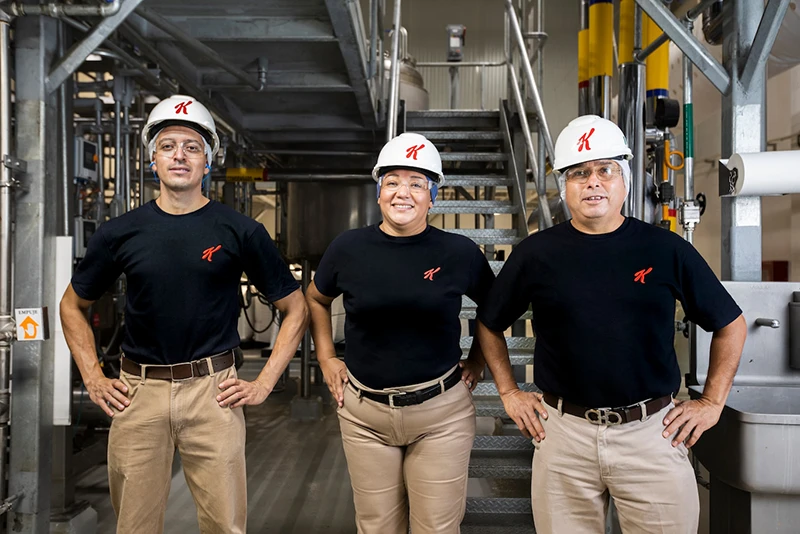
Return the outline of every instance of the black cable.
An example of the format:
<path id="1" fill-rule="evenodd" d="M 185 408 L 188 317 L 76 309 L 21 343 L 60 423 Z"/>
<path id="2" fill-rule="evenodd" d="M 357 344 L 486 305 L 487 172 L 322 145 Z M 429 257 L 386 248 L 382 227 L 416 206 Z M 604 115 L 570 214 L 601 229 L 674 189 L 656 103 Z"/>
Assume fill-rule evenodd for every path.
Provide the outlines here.
<path id="1" fill-rule="evenodd" d="M 242 313 L 249 327 L 253 330 L 254 334 L 261 334 L 265 332 L 275 323 L 276 315 L 276 310 L 273 304 L 269 303 L 266 299 L 260 292 L 256 291 L 255 295 L 256 295 L 260 302 L 268 306 L 271 312 L 271 320 L 265 328 L 261 330 L 257 330 L 247 314 L 247 310 L 252 303 L 252 295 L 248 282 L 247 287 L 247 293 L 250 298 L 250 302 L 245 305 L 245 300 L 246 300 L 242 291 L 239 292 L 240 298 L 240 305 L 242 309 Z"/>

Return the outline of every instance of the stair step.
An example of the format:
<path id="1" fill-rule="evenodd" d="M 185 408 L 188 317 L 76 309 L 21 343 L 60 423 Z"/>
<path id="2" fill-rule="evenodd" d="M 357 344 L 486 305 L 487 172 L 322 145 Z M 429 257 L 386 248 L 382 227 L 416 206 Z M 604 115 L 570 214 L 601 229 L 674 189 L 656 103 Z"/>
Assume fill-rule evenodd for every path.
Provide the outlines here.
<path id="1" fill-rule="evenodd" d="M 523 436 L 504 436 L 506 435 L 494 436 L 480 435 L 475 437 L 472 451 L 492 452 L 507 451 L 532 451 L 534 448 L 531 439 Z"/>
<path id="2" fill-rule="evenodd" d="M 494 274 L 497 275 L 501 271 L 503 266 L 505 262 L 503 261 L 489 261 L 490 266 Z"/>
<path id="3" fill-rule="evenodd" d="M 523 515 L 527 514 L 531 519 L 532 524 L 531 500 L 530 497 L 522 498 L 475 497 L 467 497 L 465 514 L 500 514 Z"/>
<path id="4" fill-rule="evenodd" d="M 477 304 L 473 300 L 466 296 L 462 296 L 462 303 L 460 315 L 460 319 L 476 319 L 476 312 Z M 529 310 L 524 313 L 519 319 L 525 320 L 532 318 L 532 312 Z"/>
<path id="5" fill-rule="evenodd" d="M 508 154 L 501 152 L 442 152 L 440 155 L 442 161 L 508 161 Z"/>
<path id="6" fill-rule="evenodd" d="M 535 346 L 535 337 L 507 337 L 505 338 L 509 351 L 516 350 L 522 353 L 533 353 Z M 473 340 L 473 336 L 460 337 L 460 346 L 462 349 L 471 347 Z"/>
<path id="7" fill-rule="evenodd" d="M 534 356 L 531 354 L 515 354 L 513 350 L 509 350 L 509 358 L 511 366 L 517 366 L 532 365 L 534 362 Z M 462 349 L 462 360 L 466 360 L 470 351 L 467 347 L 466 349 Z"/>
<path id="8" fill-rule="evenodd" d="M 469 465 L 469 478 L 475 478 L 527 479 L 531 477 L 532 466 L 532 453 L 529 451 L 508 451 L 501 453 L 473 453 Z"/>
<path id="9" fill-rule="evenodd" d="M 479 382 L 473 392 L 474 397 L 493 397 L 499 395 L 496 384 L 492 381 Z M 539 390 L 534 383 L 523 383 L 525 382 L 517 384 L 521 391 L 532 392 L 538 392 Z"/>
<path id="10" fill-rule="evenodd" d="M 515 184 L 506 176 L 498 175 L 451 175 L 445 174 L 445 187 L 451 186 L 474 187 L 511 187 Z"/>
<path id="11" fill-rule="evenodd" d="M 530 525 L 527 524 L 528 519 L 523 517 L 518 525 L 475 524 L 466 524 L 462 523 L 460 530 L 461 534 L 537 534 L 532 522 L 530 518 Z"/>
<path id="12" fill-rule="evenodd" d="M 495 244 L 499 245 L 504 244 L 512 245 L 518 243 L 521 239 L 518 234 L 517 230 L 511 229 L 446 229 L 447 232 L 465 236 L 471 239 L 477 244 L 481 245 L 490 244 Z"/>
<path id="13" fill-rule="evenodd" d="M 475 131 L 431 130 L 427 131 L 419 132 L 431 141 L 482 141 L 503 140 L 503 134 L 499 131 Z"/>
<path id="14" fill-rule="evenodd" d="M 519 208 L 508 201 L 496 200 L 440 200 L 435 203 L 434 207 L 429 210 L 430 214 L 455 213 L 461 213 L 490 214 L 515 213 L 519 211 Z"/>
<path id="15" fill-rule="evenodd" d="M 509 419 L 508 418 L 501 400 L 498 398 L 474 398 L 473 400 L 476 411 L 476 416 L 481 417 L 492 417 Z"/>
<path id="16" fill-rule="evenodd" d="M 439 110 L 423 110 L 407 111 L 406 114 L 407 118 L 461 118 L 465 117 L 488 118 L 495 118 L 499 119 L 499 112 L 490 110 L 471 110 L 467 109 L 449 110 L 437 109 Z"/>

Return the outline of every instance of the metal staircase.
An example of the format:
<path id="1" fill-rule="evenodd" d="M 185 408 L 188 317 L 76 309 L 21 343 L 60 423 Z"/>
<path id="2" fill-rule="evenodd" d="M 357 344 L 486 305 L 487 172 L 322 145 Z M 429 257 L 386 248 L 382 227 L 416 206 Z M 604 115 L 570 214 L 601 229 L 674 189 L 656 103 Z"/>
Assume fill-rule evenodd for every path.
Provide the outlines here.
<path id="1" fill-rule="evenodd" d="M 431 213 L 433 223 L 447 231 L 467 236 L 483 247 L 494 272 L 500 272 L 504 261 L 494 261 L 499 246 L 517 244 L 527 233 L 527 217 L 525 211 L 524 151 L 518 125 L 504 102 L 498 111 L 440 110 L 405 112 L 405 130 L 425 135 L 436 145 L 442 155 L 446 183 Z M 462 533 L 530 534 L 534 532 L 530 503 L 530 483 L 533 446 L 530 439 L 523 437 L 505 413 L 494 382 L 488 377 L 474 390 L 474 400 L 479 421 L 479 434 L 475 439 L 469 467 L 470 482 Z M 524 382 L 526 366 L 533 364 L 534 339 L 529 337 L 507 337 L 511 362 L 521 390 L 534 391 L 535 385 Z M 470 320 L 476 318 L 476 304 L 464 296 L 460 318 Z M 511 227 L 495 228 L 495 215 L 511 214 Z M 462 337 L 460 346 L 466 359 L 473 337 Z M 529 311 L 519 319 L 530 319 Z"/>

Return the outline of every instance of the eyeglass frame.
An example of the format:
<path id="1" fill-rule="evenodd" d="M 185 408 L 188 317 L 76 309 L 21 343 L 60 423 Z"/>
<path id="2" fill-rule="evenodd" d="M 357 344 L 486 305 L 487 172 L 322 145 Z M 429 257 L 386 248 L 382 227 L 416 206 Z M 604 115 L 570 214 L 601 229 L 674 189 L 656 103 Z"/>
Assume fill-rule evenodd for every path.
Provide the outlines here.
<path id="1" fill-rule="evenodd" d="M 417 191 L 421 193 L 431 191 L 436 184 L 428 177 L 421 178 L 417 177 L 412 178 L 407 181 L 402 180 L 398 177 L 390 174 L 385 175 L 380 177 L 378 184 L 381 189 L 386 188 L 387 190 L 392 192 L 399 191 L 402 186 L 405 186 L 410 193 Z M 396 188 L 383 184 L 386 179 L 396 179 L 399 183 Z M 421 189 L 412 189 L 411 185 L 414 181 L 423 183 L 426 185 Z"/>
<path id="2" fill-rule="evenodd" d="M 178 143 L 167 138 L 168 139 L 160 140 L 154 145 L 154 152 L 158 155 L 168 158 L 172 158 L 176 155 L 179 147 L 184 155 L 189 158 L 197 158 L 206 156 L 206 144 L 193 139 L 188 139 Z M 173 150 L 166 152 L 159 145 L 161 141 L 167 141 L 177 145 Z M 198 145 L 200 149 L 199 153 L 195 153 L 187 152 L 185 148 L 188 145 Z"/>
<path id="3" fill-rule="evenodd" d="M 594 160 L 600 162 L 591 167 L 591 172 L 582 180 L 577 179 L 569 176 L 570 171 L 580 168 L 590 162 L 584 162 L 565 169 L 562 173 L 566 182 L 568 182 L 580 185 L 586 185 L 593 174 L 596 176 L 599 181 L 605 183 L 610 182 L 617 178 L 623 177 L 622 167 L 618 163 L 615 165 L 617 172 L 608 177 L 601 177 L 596 171 L 598 168 L 608 164 L 604 162 L 616 162 L 625 158 L 621 157 L 617 157 L 615 158 L 610 158 Z"/>

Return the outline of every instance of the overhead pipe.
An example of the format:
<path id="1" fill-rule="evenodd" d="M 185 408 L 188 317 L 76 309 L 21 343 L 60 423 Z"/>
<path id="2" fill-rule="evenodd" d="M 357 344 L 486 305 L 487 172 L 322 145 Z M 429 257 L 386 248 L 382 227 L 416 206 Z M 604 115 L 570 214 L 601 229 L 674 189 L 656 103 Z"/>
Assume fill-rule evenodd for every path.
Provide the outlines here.
<path id="1" fill-rule="evenodd" d="M 657 38 L 653 39 L 647 47 L 643 49 L 637 54 L 636 59 L 640 61 L 643 61 L 663 44 L 669 40 L 668 36 L 664 31 Z M 719 0 L 702 0 L 699 4 L 689 10 L 682 19 L 683 24 L 691 23 L 708 7 L 712 4 L 717 2 Z M 621 0 L 624 2 L 628 0 Z"/>
<path id="2" fill-rule="evenodd" d="M 9 437 L 10 393 L 10 380 L 11 344 L 14 333 L 14 325 L 12 315 L 12 289 L 13 285 L 12 268 L 12 224 L 13 176 L 10 168 L 0 162 L 0 229 L 0 322 L 0 398 L 0 463 L 0 502 L 4 501 L 7 495 L 6 481 L 8 460 L 6 443 Z M 11 145 L 11 126 L 10 71 L 9 56 L 10 44 L 9 33 L 10 19 L 0 9 L 0 158 L 12 154 Z"/>
<path id="3" fill-rule="evenodd" d="M 221 57 L 218 53 L 195 38 L 190 36 L 173 23 L 165 19 L 151 10 L 140 6 L 137 8 L 136 13 L 150 23 L 192 51 L 208 60 L 216 66 L 228 72 L 257 91 L 261 91 L 264 87 L 264 83 L 255 78 L 249 73 L 233 65 L 228 61 Z"/>
<path id="4" fill-rule="evenodd" d="M 388 142 L 396 136 L 397 130 L 399 99 L 399 47 L 401 12 L 401 0 L 394 0 L 391 63 L 389 93 L 387 109 L 386 126 L 386 142 Z"/>
<path id="5" fill-rule="evenodd" d="M 56 18 L 60 18 L 66 16 L 97 16 L 106 17 L 114 15 L 121 9 L 121 0 L 113 0 L 102 5 L 95 6 L 91 5 L 81 5 L 54 3 L 44 4 L 26 4 L 18 1 L 10 4 L 8 9 L 13 16 L 42 15 Z"/>

